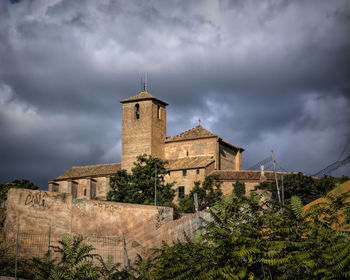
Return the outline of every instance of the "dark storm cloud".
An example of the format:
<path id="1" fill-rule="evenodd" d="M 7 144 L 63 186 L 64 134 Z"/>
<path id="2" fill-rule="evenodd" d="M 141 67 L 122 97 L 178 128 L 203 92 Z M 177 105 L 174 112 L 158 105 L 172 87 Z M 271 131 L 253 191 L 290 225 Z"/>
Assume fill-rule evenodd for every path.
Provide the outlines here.
<path id="1" fill-rule="evenodd" d="M 348 77 L 350 70 L 350 9 L 347 1 L 154 1 L 78 1 L 55 0 L 47 1 L 33 0 L 14 3 L 4 1 L 0 3 L 0 127 L 3 135 L 0 139 L 0 175 L 2 179 L 27 177 L 41 184 L 58 175 L 73 165 L 120 161 L 120 100 L 139 93 L 141 74 L 148 71 L 150 92 L 168 103 L 168 135 L 175 135 L 196 125 L 199 118 L 204 126 L 233 143 L 246 148 L 242 164 L 247 167 L 267 156 L 271 148 L 275 149 L 281 163 L 285 163 L 289 169 L 310 172 L 317 171 L 335 159 L 350 135 L 350 119 L 347 109 L 350 104 L 350 83 Z"/>

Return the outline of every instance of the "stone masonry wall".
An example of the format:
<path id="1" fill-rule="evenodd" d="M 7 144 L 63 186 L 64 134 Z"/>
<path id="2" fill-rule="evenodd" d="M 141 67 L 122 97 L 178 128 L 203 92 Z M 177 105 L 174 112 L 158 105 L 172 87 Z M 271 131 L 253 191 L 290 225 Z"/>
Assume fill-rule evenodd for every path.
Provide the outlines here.
<path id="1" fill-rule="evenodd" d="M 125 169 L 130 172 L 134 162 L 136 161 L 136 157 L 143 154 L 146 154 L 163 158 L 164 156 L 164 141 L 166 134 L 166 111 L 164 106 L 160 106 L 160 118 L 157 117 L 157 109 L 158 105 L 151 100 L 145 100 L 136 102 L 124 103 L 122 109 L 122 169 Z M 139 119 L 136 118 L 135 111 L 135 105 L 139 104 Z"/>
<path id="2" fill-rule="evenodd" d="M 186 176 L 183 176 L 183 170 L 180 170 L 170 171 L 170 174 L 165 176 L 165 180 L 170 183 L 175 181 L 174 189 L 177 190 L 179 186 L 184 186 L 185 188 L 185 194 L 189 194 L 189 193 L 192 189 L 194 187 L 194 183 L 195 181 L 199 181 L 203 182 L 205 177 L 205 169 L 203 168 L 198 168 L 200 169 L 186 169 Z M 177 193 L 174 202 L 178 201 Z M 198 170 L 199 174 L 197 174 L 197 170 Z"/>
<path id="3" fill-rule="evenodd" d="M 216 138 L 203 138 L 205 139 L 200 139 L 181 141 L 171 142 L 165 143 L 165 159 L 175 159 L 184 157 L 189 156 L 212 156 L 216 155 L 217 143 Z"/>
<path id="4" fill-rule="evenodd" d="M 223 195 L 228 195 L 232 193 L 233 189 L 232 183 L 233 184 L 235 184 L 236 181 L 232 180 L 224 180 L 226 181 L 221 181 L 221 188 L 223 192 Z M 246 195 L 249 195 L 251 191 L 255 189 L 255 187 L 259 185 L 260 181 L 240 180 L 241 183 L 242 181 L 245 185 L 245 191 Z"/>
<path id="5" fill-rule="evenodd" d="M 218 169 L 223 170 L 235 170 L 236 168 L 236 151 L 231 148 L 228 147 L 220 144 L 219 149 L 219 165 Z"/>

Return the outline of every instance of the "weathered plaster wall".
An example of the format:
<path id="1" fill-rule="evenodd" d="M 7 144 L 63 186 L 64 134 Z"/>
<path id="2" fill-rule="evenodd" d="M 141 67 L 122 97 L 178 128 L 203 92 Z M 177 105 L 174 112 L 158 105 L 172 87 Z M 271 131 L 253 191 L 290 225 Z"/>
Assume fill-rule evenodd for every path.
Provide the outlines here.
<path id="1" fill-rule="evenodd" d="M 126 234 L 128 238 L 128 252 L 131 259 L 135 259 L 136 254 L 147 255 L 152 248 L 159 248 L 162 244 L 163 241 L 170 244 L 178 240 L 185 241 L 185 235 L 190 238 L 194 236 L 196 230 L 199 226 L 199 221 L 196 217 L 196 214 L 189 214 L 179 219 L 166 222 L 159 226 L 154 226 L 148 223 L 143 223 L 135 224 L 134 228 L 130 229 Z M 205 212 L 200 212 L 199 216 L 205 219 L 209 219 L 210 215 Z M 144 230 L 139 230 L 142 228 Z"/>
<path id="2" fill-rule="evenodd" d="M 71 233 L 72 209 L 72 198 L 71 194 L 63 193 L 56 193 L 45 191 L 38 191 L 22 189 L 10 189 L 8 193 L 8 198 L 6 203 L 7 213 L 5 224 L 5 231 L 10 234 L 15 234 L 19 226 L 21 231 L 22 230 L 30 232 L 47 232 L 50 224 L 54 226 L 56 233 Z"/>
<path id="3" fill-rule="evenodd" d="M 173 209 L 166 207 L 158 207 L 143 205 L 92 200 L 79 199 L 72 202 L 72 196 L 68 194 L 43 191 L 36 191 L 21 189 L 11 189 L 8 194 L 7 205 L 7 216 L 5 224 L 5 228 L 8 233 L 17 231 L 18 225 L 22 231 L 35 232 L 46 232 L 50 225 L 57 232 L 64 234 L 77 234 L 101 236 L 118 236 L 136 224 L 141 223 L 148 223 L 161 225 L 165 221 L 173 220 Z"/>
<path id="4" fill-rule="evenodd" d="M 154 207 L 154 206 L 112 202 L 80 199 L 73 201 L 72 214 L 72 232 L 86 235 L 109 236 L 120 236 L 130 228 L 133 228 L 135 224 L 142 223 L 160 224 L 166 220 L 173 220 L 173 209 L 166 207 Z"/>
<path id="5" fill-rule="evenodd" d="M 72 202 L 71 195 L 67 194 L 19 189 L 11 189 L 8 194 L 7 207 L 8 211 L 5 226 L 6 235 L 14 235 L 19 225 L 21 232 L 34 232 L 47 234 L 50 224 L 54 235 L 75 234 L 82 234 L 86 236 L 105 237 L 118 237 L 121 245 L 119 252 L 123 251 L 122 242 L 124 234 L 127 245 L 128 256 L 133 261 L 137 254 L 146 254 L 152 248 L 161 246 L 162 241 L 170 243 L 178 239 L 183 240 L 185 231 L 188 236 L 192 236 L 198 225 L 195 214 L 186 215 L 180 219 L 173 221 L 173 208 L 109 202 L 79 199 Z M 101 245 L 101 239 L 97 239 L 91 244 Z M 29 243 L 27 252 L 30 256 L 30 248 L 34 247 Z M 108 248 L 108 242 L 104 241 L 102 245 Z M 42 248 L 44 254 L 48 246 Z M 201 213 L 200 215 L 204 216 L 209 214 Z"/>

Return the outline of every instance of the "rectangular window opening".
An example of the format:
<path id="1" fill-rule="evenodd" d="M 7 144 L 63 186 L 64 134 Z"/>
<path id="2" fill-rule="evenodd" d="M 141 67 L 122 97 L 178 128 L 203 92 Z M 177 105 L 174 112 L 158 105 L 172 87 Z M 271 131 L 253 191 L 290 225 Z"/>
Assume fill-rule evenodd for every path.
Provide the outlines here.
<path id="1" fill-rule="evenodd" d="M 183 186 L 179 186 L 178 189 L 178 199 L 180 199 L 184 198 L 185 194 L 185 187 Z"/>
<path id="2" fill-rule="evenodd" d="M 187 170 L 184 169 L 182 172 L 183 172 L 183 175 L 184 177 L 187 176 Z"/>
<path id="3" fill-rule="evenodd" d="M 54 184 L 52 190 L 54 192 L 59 192 L 59 185 Z"/>
<path id="4" fill-rule="evenodd" d="M 160 107 L 161 106 L 157 105 L 157 119 L 161 120 L 159 119 L 161 119 L 161 114 Z"/>
<path id="5" fill-rule="evenodd" d="M 200 169 L 196 169 L 196 173 L 197 175 L 200 174 Z"/>
<path id="6" fill-rule="evenodd" d="M 135 117 L 136 119 L 140 119 L 140 106 L 141 105 L 137 104 L 135 106 Z"/>

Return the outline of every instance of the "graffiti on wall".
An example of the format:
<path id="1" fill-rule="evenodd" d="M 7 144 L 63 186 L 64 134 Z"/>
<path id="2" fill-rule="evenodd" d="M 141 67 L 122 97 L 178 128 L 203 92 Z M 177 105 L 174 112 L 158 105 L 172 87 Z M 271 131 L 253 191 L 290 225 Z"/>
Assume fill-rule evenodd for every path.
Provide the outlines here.
<path id="1" fill-rule="evenodd" d="M 171 212 L 170 208 L 157 208 L 158 213 L 157 214 L 155 218 L 156 219 L 155 224 L 156 229 L 159 229 L 161 225 L 166 223 L 167 222 L 172 220 Z"/>
<path id="2" fill-rule="evenodd" d="M 85 199 L 76 199 L 72 201 L 73 205 L 80 206 L 86 206 L 86 204 L 84 200 Z"/>
<path id="3" fill-rule="evenodd" d="M 52 202 L 50 203 L 48 199 L 49 197 L 50 196 L 46 193 L 48 192 L 41 193 L 43 192 L 30 192 L 26 197 L 24 204 L 27 206 L 34 207 L 47 208 L 51 208 L 52 204 Z"/>
<path id="4" fill-rule="evenodd" d="M 184 240 L 186 235 L 188 237 L 193 237 L 196 230 L 200 227 L 201 223 L 201 219 L 193 218 L 194 219 L 190 219 L 178 225 L 177 228 L 175 235 L 175 240 Z M 209 221 L 211 220 L 211 217 L 209 213 L 205 212 L 200 215 L 202 219 Z"/>
<path id="5" fill-rule="evenodd" d="M 121 207 L 116 205 L 113 205 L 109 203 L 103 203 L 96 201 L 91 201 L 91 200 L 87 202 L 86 200 L 82 199 L 77 199 L 73 201 L 73 205 L 79 208 L 85 212 L 90 211 L 106 212 L 110 214 L 116 214 L 117 212 L 120 213 Z"/>

